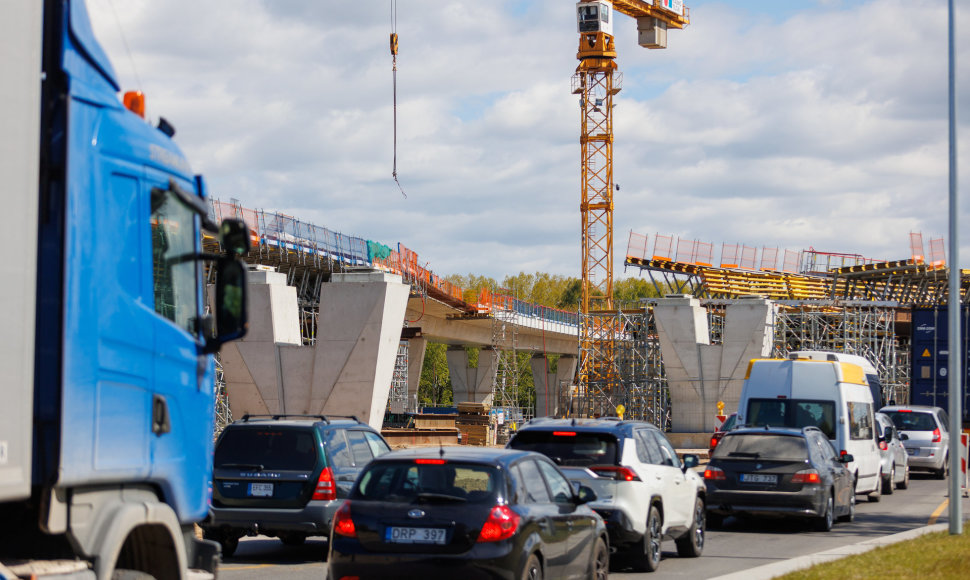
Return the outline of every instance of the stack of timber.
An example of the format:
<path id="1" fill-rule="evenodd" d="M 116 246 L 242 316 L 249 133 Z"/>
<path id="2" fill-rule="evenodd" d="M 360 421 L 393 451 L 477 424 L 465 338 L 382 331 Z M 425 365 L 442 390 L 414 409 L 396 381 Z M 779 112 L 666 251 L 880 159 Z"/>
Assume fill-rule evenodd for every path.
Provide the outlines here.
<path id="1" fill-rule="evenodd" d="M 467 402 L 458 404 L 458 416 L 456 424 L 461 433 L 461 440 L 462 444 L 481 446 L 495 445 L 495 430 L 489 415 L 490 407 L 487 403 L 475 403 Z"/>
<path id="2" fill-rule="evenodd" d="M 386 427 L 381 430 L 382 435 L 392 448 L 449 445 L 458 445 L 459 431 L 456 426 L 456 414 L 430 414 L 412 414 L 407 428 L 390 428 Z"/>

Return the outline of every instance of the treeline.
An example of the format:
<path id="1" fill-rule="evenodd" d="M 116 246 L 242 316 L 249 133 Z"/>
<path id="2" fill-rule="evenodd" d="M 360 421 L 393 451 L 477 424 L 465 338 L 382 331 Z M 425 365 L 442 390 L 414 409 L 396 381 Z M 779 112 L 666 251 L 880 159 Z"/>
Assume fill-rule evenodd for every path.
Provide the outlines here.
<path id="1" fill-rule="evenodd" d="M 500 284 L 493 278 L 471 274 L 447 276 L 448 281 L 465 289 L 464 299 L 473 304 L 484 287 L 492 292 L 506 294 L 520 300 L 569 311 L 578 311 L 581 298 L 581 279 L 537 272 L 533 274 L 521 272 L 517 275 L 505 277 Z M 453 404 L 453 393 L 445 354 L 447 345 L 428 342 L 418 392 L 419 406 L 449 406 Z M 652 282 L 639 278 L 626 278 L 614 281 L 614 301 L 619 308 L 634 308 L 642 298 L 658 297 L 660 294 Z M 518 352 L 516 358 L 516 386 L 514 390 L 520 406 L 525 406 L 534 401 L 534 387 L 530 364 L 531 352 Z M 469 348 L 470 364 L 477 365 L 477 349 Z M 664 294 L 668 290 L 662 287 Z"/>

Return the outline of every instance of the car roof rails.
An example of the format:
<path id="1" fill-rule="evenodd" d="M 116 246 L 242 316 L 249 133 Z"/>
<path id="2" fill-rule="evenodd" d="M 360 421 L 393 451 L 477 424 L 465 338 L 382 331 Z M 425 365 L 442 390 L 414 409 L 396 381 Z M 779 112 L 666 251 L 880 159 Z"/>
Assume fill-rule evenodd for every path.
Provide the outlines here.
<path id="1" fill-rule="evenodd" d="M 353 419 L 355 422 L 360 423 L 360 420 L 354 415 L 332 415 L 328 416 L 320 414 L 259 414 L 249 414 L 247 413 L 239 420 L 246 423 L 252 419 L 270 419 L 275 420 L 292 418 L 303 419 L 317 419 L 329 424 L 330 422 L 330 417 Z"/>

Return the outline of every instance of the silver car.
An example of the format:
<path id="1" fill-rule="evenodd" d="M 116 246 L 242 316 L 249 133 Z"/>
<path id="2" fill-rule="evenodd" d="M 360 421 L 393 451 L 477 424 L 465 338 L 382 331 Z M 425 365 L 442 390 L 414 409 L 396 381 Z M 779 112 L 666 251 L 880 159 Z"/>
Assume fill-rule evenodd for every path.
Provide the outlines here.
<path id="1" fill-rule="evenodd" d="M 909 485 L 909 473 L 908 454 L 903 441 L 909 439 L 907 435 L 898 433 L 892 420 L 889 416 L 878 411 L 875 415 L 877 435 L 881 458 L 880 472 L 882 476 L 882 494 L 892 494 L 896 488 L 907 489 Z"/>
<path id="2" fill-rule="evenodd" d="M 948 451 L 949 436 L 947 428 L 948 424 L 948 417 L 945 411 L 938 407 L 913 405 L 907 406 L 898 405 L 883 407 L 880 411 L 892 419 L 900 435 L 906 435 L 907 439 L 902 442 L 907 450 L 910 470 L 930 471 L 937 479 L 945 479 L 949 472 Z"/>

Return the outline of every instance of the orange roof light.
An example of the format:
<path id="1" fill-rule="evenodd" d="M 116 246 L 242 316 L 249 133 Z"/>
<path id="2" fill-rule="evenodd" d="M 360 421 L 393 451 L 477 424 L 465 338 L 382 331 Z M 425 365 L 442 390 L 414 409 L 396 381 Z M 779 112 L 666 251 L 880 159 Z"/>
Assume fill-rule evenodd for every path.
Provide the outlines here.
<path id="1" fill-rule="evenodd" d="M 145 118 L 145 101 L 144 94 L 140 91 L 127 91 L 123 97 L 123 103 L 125 108 L 142 118 Z"/>

